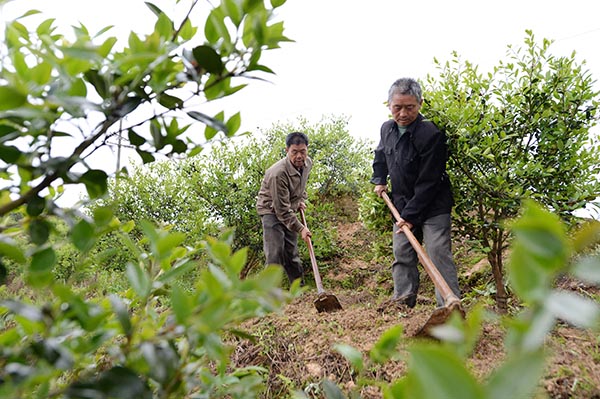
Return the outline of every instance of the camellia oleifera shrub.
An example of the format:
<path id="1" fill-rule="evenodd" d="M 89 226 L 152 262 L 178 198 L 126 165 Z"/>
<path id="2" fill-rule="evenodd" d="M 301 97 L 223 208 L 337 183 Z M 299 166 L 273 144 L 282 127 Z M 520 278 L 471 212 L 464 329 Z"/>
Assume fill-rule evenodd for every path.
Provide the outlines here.
<path id="1" fill-rule="evenodd" d="M 528 398 L 539 392 L 539 382 L 544 372 L 546 355 L 545 342 L 559 320 L 580 328 L 589 328 L 600 332 L 600 303 L 576 292 L 557 289 L 556 280 L 568 276 L 600 287 L 600 255 L 597 250 L 600 240 L 600 221 L 591 221 L 576 232 L 569 232 L 566 225 L 555 215 L 536 203 L 527 201 L 521 216 L 510 223 L 510 230 L 515 236 L 508 265 L 508 275 L 512 289 L 521 302 L 520 311 L 513 315 L 498 316 L 485 310 L 481 305 L 468 310 L 465 321 L 456 315 L 446 325 L 434 328 L 433 333 L 440 341 L 414 342 L 409 346 L 407 362 L 409 371 L 399 380 L 388 383 L 369 377 L 368 371 L 371 366 L 384 364 L 391 359 L 402 358 L 397 346 L 403 337 L 401 324 L 383 334 L 365 358 L 361 351 L 347 345 L 336 345 L 337 351 L 343 355 L 358 375 L 356 386 L 347 393 L 326 378 L 321 384 L 326 398 L 359 397 L 361 390 L 367 386 L 379 387 L 384 399 L 435 398 L 478 399 Z M 468 369 L 467 362 L 482 332 L 482 322 L 498 320 L 506 329 L 505 348 L 507 357 L 483 380 Z M 298 397 L 307 397 L 299 393 Z"/>
<path id="2" fill-rule="evenodd" d="M 308 195 L 307 223 L 313 232 L 315 254 L 320 259 L 331 259 L 336 253 L 335 220 L 339 217 L 340 209 L 334 205 L 342 197 L 356 197 L 368 183 L 368 175 L 371 161 L 368 143 L 354 138 L 349 134 L 346 121 L 341 117 L 332 117 L 313 124 L 303 119 L 291 124 L 277 124 L 264 132 L 228 142 L 224 145 L 216 144 L 200 155 L 176 162 L 159 162 L 135 169 L 128 177 L 115 180 L 110 183 L 108 197 L 96 206 L 110 204 L 119 220 L 149 220 L 161 226 L 170 226 L 173 230 L 183 232 L 191 240 L 229 228 L 234 229 L 233 248 L 249 248 L 248 270 L 264 263 L 262 252 L 262 227 L 255 208 L 257 194 L 266 169 L 285 155 L 285 136 L 291 131 L 303 131 L 310 137 L 309 154 L 314 164 L 307 189 Z M 123 264 L 130 254 L 116 253 L 105 265 Z M 100 245 L 98 251 L 115 248 L 118 237 L 114 236 Z"/>
<path id="3" fill-rule="evenodd" d="M 199 153 L 203 147 L 217 137 L 232 137 L 240 127 L 240 115 L 206 114 L 199 108 L 197 100 L 210 101 L 231 95 L 244 88 L 244 76 L 268 75 L 274 71 L 261 63 L 262 54 L 289 40 L 283 34 L 283 22 L 276 20 L 274 10 L 285 2 L 245 0 L 217 3 L 175 2 L 180 17 L 172 18 L 152 2 L 140 3 L 140 15 L 156 20 L 152 30 L 146 34 L 131 31 L 125 43 L 110 34 L 111 26 L 93 33 L 82 24 L 65 33 L 52 17 L 45 18 L 33 9 L 14 21 L 7 21 L 0 63 L 0 170 L 3 180 L 0 196 L 0 398 L 110 398 L 255 397 L 263 388 L 260 368 L 233 369 L 228 366 L 230 349 L 220 338 L 226 334 L 243 334 L 238 327 L 245 320 L 277 310 L 298 293 L 298 286 L 282 292 L 280 268 L 267 268 L 242 281 L 238 278 L 249 253 L 246 249 L 231 250 L 232 234 L 225 232 L 217 238 L 203 237 L 190 242 L 184 233 L 143 220 L 119 220 L 110 206 L 81 207 L 107 195 L 109 172 L 93 166 L 92 157 L 102 148 L 127 146 L 146 164 L 164 156 L 181 158 Z M 118 266 L 124 272 L 99 286 L 94 271 L 105 252 L 92 252 L 108 234 L 120 237 L 113 249 L 126 247 L 131 255 Z M 84 186 L 87 194 L 84 203 L 64 208 L 58 200 L 70 185 Z M 74 281 L 70 276 L 89 268 L 88 281 Z M 181 278 L 192 273 L 197 277 L 182 288 Z"/>

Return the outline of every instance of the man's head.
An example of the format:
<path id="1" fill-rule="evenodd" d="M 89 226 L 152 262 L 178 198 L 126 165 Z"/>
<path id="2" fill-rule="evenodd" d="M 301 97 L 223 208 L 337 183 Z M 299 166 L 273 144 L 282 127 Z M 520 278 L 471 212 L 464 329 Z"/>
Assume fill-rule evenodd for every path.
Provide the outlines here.
<path id="1" fill-rule="evenodd" d="M 423 101 L 421 88 L 418 82 L 411 78 L 400 78 L 393 83 L 388 92 L 388 105 L 394 120 L 401 126 L 407 126 L 417 118 Z"/>
<path id="2" fill-rule="evenodd" d="M 294 132 L 287 135 L 286 140 L 286 153 L 288 158 L 294 167 L 299 168 L 297 169 L 304 167 L 305 161 L 307 157 L 308 153 L 307 147 L 309 142 L 306 134 L 299 132 Z"/>

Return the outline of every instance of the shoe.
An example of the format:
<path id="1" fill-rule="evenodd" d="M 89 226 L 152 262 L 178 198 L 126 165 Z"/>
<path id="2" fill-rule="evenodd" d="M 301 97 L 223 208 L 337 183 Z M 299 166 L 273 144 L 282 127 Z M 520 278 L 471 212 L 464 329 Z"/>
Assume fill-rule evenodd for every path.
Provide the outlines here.
<path id="1" fill-rule="evenodd" d="M 414 308 L 416 306 L 417 296 L 416 294 L 410 294 L 396 299 L 398 302 L 407 306 L 410 308 Z"/>
<path id="2" fill-rule="evenodd" d="M 410 298 L 408 297 L 402 299 L 400 298 L 392 298 L 385 301 L 380 304 L 377 309 L 378 312 L 382 313 L 386 311 L 398 311 L 405 312 L 415 307 L 416 303 L 416 296 L 411 296 Z"/>

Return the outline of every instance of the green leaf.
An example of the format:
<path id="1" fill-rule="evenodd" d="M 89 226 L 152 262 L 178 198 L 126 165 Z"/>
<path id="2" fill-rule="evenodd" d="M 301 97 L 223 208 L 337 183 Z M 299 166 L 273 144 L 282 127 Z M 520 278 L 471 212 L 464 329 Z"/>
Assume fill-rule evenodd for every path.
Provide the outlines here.
<path id="1" fill-rule="evenodd" d="M 37 195 L 33 197 L 28 201 L 26 211 L 27 209 L 27 214 L 33 217 L 37 217 L 38 216 L 44 211 L 46 204 L 46 202 L 44 198 Z"/>
<path id="2" fill-rule="evenodd" d="M 23 252 L 19 247 L 17 243 L 12 239 L 0 233 L 0 255 L 5 256 L 20 264 L 24 264 L 26 262 L 26 258 Z"/>
<path id="3" fill-rule="evenodd" d="M 152 392 L 145 381 L 140 378 L 138 374 L 127 368 L 119 366 L 116 366 L 109 370 L 103 372 L 97 380 L 87 381 L 79 381 L 68 387 L 65 394 L 68 399 L 95 398 L 143 399 L 152 399 Z"/>
<path id="4" fill-rule="evenodd" d="M 18 345 L 19 341 L 21 340 L 21 336 L 18 331 L 18 330 L 13 328 L 13 329 L 4 330 L 0 335 L 0 346 L 5 347 L 9 347 Z M 0 304 L 0 308 L 2 306 L 1 302 Z"/>
<path id="5" fill-rule="evenodd" d="M 187 113 L 190 117 L 203 123 L 218 131 L 224 131 L 227 135 L 227 127 L 222 121 L 215 118 L 207 115 L 203 113 L 195 111 L 191 111 Z"/>
<path id="6" fill-rule="evenodd" d="M 110 98 L 110 85 L 102 75 L 96 70 L 91 69 L 83 73 L 88 82 L 92 84 L 92 85 L 96 90 L 99 95 L 104 99 Z"/>
<path id="7" fill-rule="evenodd" d="M 184 241 L 186 237 L 184 233 L 174 232 L 176 233 L 171 233 L 157 240 L 156 245 L 156 254 L 155 254 L 158 259 L 164 259 L 169 256 L 170 256 L 174 249 Z"/>
<path id="8" fill-rule="evenodd" d="M 40 322 L 44 320 L 43 312 L 38 308 L 32 305 L 27 304 L 11 299 L 0 301 L 0 307 L 3 307 L 9 310 L 13 313 L 21 316 L 28 320 L 35 322 Z"/>
<path id="9" fill-rule="evenodd" d="M 49 35 L 55 30 L 52 26 L 55 20 L 54 18 L 49 18 L 51 19 L 47 19 L 40 24 L 36 30 L 36 32 L 38 36 Z"/>
<path id="10" fill-rule="evenodd" d="M 244 247 L 234 253 L 231 257 L 229 261 L 230 266 L 232 267 L 233 273 L 239 274 L 241 272 L 247 261 L 248 255 L 248 248 Z"/>
<path id="11" fill-rule="evenodd" d="M 96 240 L 94 227 L 91 224 L 84 220 L 80 220 L 72 229 L 71 234 L 71 239 L 76 248 L 83 252 L 89 251 L 93 246 Z"/>
<path id="12" fill-rule="evenodd" d="M 197 28 L 195 28 L 192 24 L 190 18 L 186 19 L 179 32 L 179 35 L 182 39 L 187 41 L 192 39 L 196 33 L 197 32 Z"/>
<path id="13" fill-rule="evenodd" d="M 187 260 L 179 265 L 175 266 L 159 276 L 157 280 L 164 283 L 168 283 L 182 276 L 197 267 L 197 263 L 195 261 Z"/>
<path id="14" fill-rule="evenodd" d="M 363 370 L 364 368 L 362 352 L 353 347 L 349 345 L 343 344 L 335 344 L 334 349 L 344 357 L 350 364 L 355 371 L 359 372 Z"/>
<path id="15" fill-rule="evenodd" d="M 485 387 L 487 394 L 486 398 L 491 399 L 524 398 L 529 398 L 534 392 L 544 371 L 544 355 L 542 351 L 536 351 L 534 352 L 522 352 L 511 355 L 502 365 L 499 369 L 495 370 L 489 379 Z"/>
<path id="16" fill-rule="evenodd" d="M 241 117 L 240 112 L 239 112 L 235 114 L 226 122 L 227 134 L 229 136 L 233 136 L 239 129 L 241 125 Z"/>
<path id="17" fill-rule="evenodd" d="M 192 51 L 194 58 L 197 63 L 197 68 L 201 68 L 209 73 L 219 75 L 224 71 L 224 65 L 219 54 L 211 47 L 206 45 L 202 45 L 194 48 Z"/>
<path id="18" fill-rule="evenodd" d="M 145 5 L 156 15 L 154 16 L 160 17 L 161 14 L 164 14 L 162 10 L 157 6 L 154 4 L 149 2 L 145 2 Z"/>
<path id="19" fill-rule="evenodd" d="M 583 328 L 593 328 L 600 320 L 600 307 L 597 302 L 583 297 L 572 292 L 555 290 L 547 297 L 545 302 L 548 309 L 552 312 L 554 316 L 578 327 Z"/>
<path id="20" fill-rule="evenodd" d="M 536 203 L 530 201 L 526 203 L 523 216 L 513 224 L 512 229 L 515 235 L 509 268 L 509 276 L 515 290 L 519 296 L 527 301 L 539 301 L 549 289 L 554 276 L 561 268 L 565 267 L 570 251 L 568 245 L 564 228 L 556 216 L 546 211 Z"/>
<path id="21" fill-rule="evenodd" d="M 96 199 L 102 197 L 107 191 L 107 185 L 108 175 L 103 170 L 93 169 L 84 173 L 80 178 L 80 182 L 84 183 L 86 187 L 87 192 L 91 199 Z"/>
<path id="22" fill-rule="evenodd" d="M 147 142 L 146 141 L 143 137 L 137 134 L 133 129 L 129 129 L 128 132 L 128 138 L 131 144 L 137 147 L 138 147 L 142 145 Z"/>
<path id="23" fill-rule="evenodd" d="M 9 110 L 20 107 L 26 104 L 27 100 L 27 97 L 19 91 L 11 87 L 5 86 L 0 86 L 0 111 Z"/>
<path id="24" fill-rule="evenodd" d="M 163 106 L 166 108 L 173 110 L 182 108 L 184 103 L 180 98 L 166 94 L 167 93 L 161 93 L 158 97 L 158 102 Z"/>
<path id="25" fill-rule="evenodd" d="M 594 220 L 588 222 L 584 224 L 582 228 L 577 231 L 576 232 L 573 238 L 573 242 L 574 250 L 579 253 L 583 251 L 588 248 L 593 248 L 600 243 L 600 221 Z"/>
<path id="26" fill-rule="evenodd" d="M 93 211 L 93 216 L 94 220 L 98 226 L 105 226 L 111 223 L 114 217 L 114 214 L 110 207 L 96 207 Z"/>
<path id="27" fill-rule="evenodd" d="M 17 147 L 9 145 L 0 145 L 0 159 L 8 164 L 12 164 L 16 163 L 19 158 L 21 157 L 22 153 Z"/>
<path id="28" fill-rule="evenodd" d="M 401 325 L 397 325 L 387 330 L 384 334 L 383 333 L 370 351 L 370 358 L 376 363 L 383 364 L 390 360 L 391 357 L 398 354 L 397 349 L 396 349 L 402 336 L 403 328 Z"/>
<path id="29" fill-rule="evenodd" d="M 324 379 L 322 383 L 323 387 L 323 390 L 327 399 L 346 399 L 345 395 L 343 393 L 339 387 L 333 382 L 328 379 Z"/>
<path id="30" fill-rule="evenodd" d="M 221 7 L 215 7 L 210 13 L 207 19 L 204 27 L 204 31 L 207 41 L 212 44 L 216 44 L 221 40 L 225 43 L 231 43 L 231 37 L 225 23 L 225 15 Z"/>
<path id="31" fill-rule="evenodd" d="M 122 300 L 118 296 L 114 295 L 110 295 L 109 300 L 120 324 L 124 334 L 129 337 L 132 332 L 132 326 L 127 307 Z"/>
<path id="32" fill-rule="evenodd" d="M 38 246 L 46 243 L 49 237 L 51 227 L 49 223 L 44 220 L 40 219 L 33 219 L 29 225 L 29 233 L 31 241 Z"/>
<path id="33" fill-rule="evenodd" d="M 277 8 L 285 4 L 286 0 L 270 0 L 271 5 L 273 8 Z"/>
<path id="34" fill-rule="evenodd" d="M 151 285 L 151 281 L 149 276 L 145 270 L 140 267 L 140 265 L 129 262 L 127 265 L 126 270 L 126 275 L 131 285 L 134 290 L 141 298 L 146 299 L 150 293 Z"/>
<path id="35" fill-rule="evenodd" d="M 136 149 L 136 151 L 140 157 L 141 157 L 144 164 L 146 164 L 151 163 L 155 161 L 155 157 L 149 152 L 138 149 Z"/>
<path id="36" fill-rule="evenodd" d="M 573 272 L 575 276 L 584 281 L 594 284 L 600 285 L 600 254 L 595 256 L 590 256 L 584 257 L 577 262 L 574 267 Z"/>
<path id="37" fill-rule="evenodd" d="M 116 37 L 108 37 L 97 49 L 97 53 L 103 58 L 107 58 L 107 57 L 114 46 L 117 42 L 118 41 Z"/>
<path id="38" fill-rule="evenodd" d="M 455 355 L 448 349 L 437 346 L 431 346 L 421 345 L 413 347 L 410 351 L 411 355 L 409 367 L 424 394 L 423 398 L 468 399 L 483 399 L 484 397 L 482 390 L 477 381 L 467 370 L 464 362 Z"/>
<path id="39" fill-rule="evenodd" d="M 74 97 L 80 97 L 85 98 L 87 95 L 87 88 L 85 83 L 83 79 L 79 78 L 75 79 L 74 79 L 69 90 L 67 91 L 67 95 Z"/>
<path id="40" fill-rule="evenodd" d="M 242 19 L 242 11 L 241 2 L 234 0 L 224 0 L 222 3 L 222 7 L 224 7 L 225 12 L 229 17 L 236 27 L 240 26 Z"/>
<path id="41" fill-rule="evenodd" d="M 174 27 L 173 23 L 165 13 L 161 13 L 159 16 L 157 21 L 155 25 L 155 32 L 159 33 L 160 37 L 167 40 L 170 39 L 174 31 Z"/>
<path id="42" fill-rule="evenodd" d="M 2 286 L 6 284 L 8 275 L 8 270 L 2 261 L 2 259 L 0 256 L 0 286 Z"/>
<path id="43" fill-rule="evenodd" d="M 193 305 L 191 300 L 184 290 L 176 285 L 172 287 L 171 294 L 171 304 L 176 317 L 178 323 L 183 325 L 187 324 L 187 319 L 192 313 Z"/>
<path id="44" fill-rule="evenodd" d="M 47 248 L 35 253 L 32 257 L 30 268 L 32 272 L 39 273 L 43 273 L 50 272 L 55 264 L 57 260 L 56 254 L 52 248 Z"/>
<path id="45" fill-rule="evenodd" d="M 51 64 L 43 62 L 31 68 L 31 79 L 39 85 L 43 85 L 48 83 L 51 78 L 53 69 Z"/>

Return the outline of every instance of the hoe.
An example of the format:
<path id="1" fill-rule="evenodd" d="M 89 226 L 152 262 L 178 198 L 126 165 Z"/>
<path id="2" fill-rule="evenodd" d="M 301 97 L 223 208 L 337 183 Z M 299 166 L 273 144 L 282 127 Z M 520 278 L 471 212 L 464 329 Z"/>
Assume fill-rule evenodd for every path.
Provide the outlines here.
<path id="1" fill-rule="evenodd" d="M 310 236 L 307 241 L 311 262 L 318 293 L 318 297 L 314 302 L 316 308 L 319 313 L 324 312 L 330 312 L 338 310 L 342 310 L 342 306 L 335 295 L 326 293 L 323 288 L 322 283 L 317 265 Z M 302 223 L 307 226 L 304 212 L 301 210 Z"/>
<path id="2" fill-rule="evenodd" d="M 407 237 L 417 254 L 422 265 L 434 284 L 437 290 L 441 295 L 444 300 L 444 306 L 436 309 L 425 324 L 414 335 L 418 337 L 433 337 L 431 334 L 431 328 L 445 323 L 453 312 L 457 310 L 464 319 L 465 313 L 461 306 L 460 299 L 454 294 L 441 274 L 422 247 L 412 232 L 407 226 L 403 226 L 402 231 Z M 388 196 L 384 191 L 382 197 L 397 222 L 401 219 L 400 215 Z"/>

